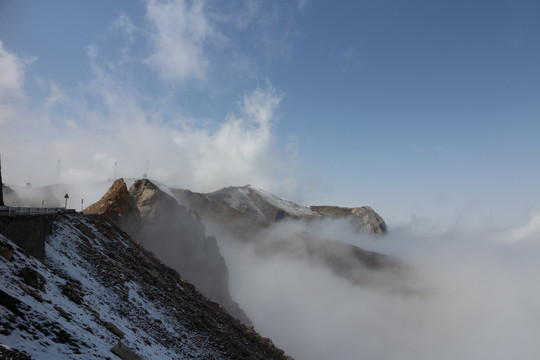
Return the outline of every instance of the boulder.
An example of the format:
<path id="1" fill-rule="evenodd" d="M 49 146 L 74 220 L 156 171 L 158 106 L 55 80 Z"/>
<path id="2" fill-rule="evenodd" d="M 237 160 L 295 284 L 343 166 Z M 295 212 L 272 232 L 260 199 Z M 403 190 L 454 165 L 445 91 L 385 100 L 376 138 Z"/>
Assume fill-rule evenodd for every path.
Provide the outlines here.
<path id="1" fill-rule="evenodd" d="M 111 347 L 111 352 L 119 357 L 120 359 L 125 360 L 143 360 L 143 358 L 141 357 L 128 347 L 124 344 L 122 342 L 118 342 L 112 349 Z"/>
<path id="2" fill-rule="evenodd" d="M 110 322 L 105 322 L 104 324 L 105 328 L 115 335 L 119 337 L 120 339 L 124 338 L 125 335 L 117 326 Z"/>

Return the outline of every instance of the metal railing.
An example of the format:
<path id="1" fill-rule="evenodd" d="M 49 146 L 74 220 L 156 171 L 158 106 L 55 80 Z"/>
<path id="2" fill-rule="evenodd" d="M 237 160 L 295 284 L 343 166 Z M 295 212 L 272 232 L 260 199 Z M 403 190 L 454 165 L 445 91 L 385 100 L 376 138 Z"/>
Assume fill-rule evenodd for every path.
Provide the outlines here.
<path id="1" fill-rule="evenodd" d="M 50 215 L 68 213 L 76 213 L 75 209 L 58 208 L 58 207 L 54 208 L 34 207 L 23 207 L 17 206 L 19 207 L 7 206 L 0 206 L 0 216 L 6 216 L 29 215 Z"/>

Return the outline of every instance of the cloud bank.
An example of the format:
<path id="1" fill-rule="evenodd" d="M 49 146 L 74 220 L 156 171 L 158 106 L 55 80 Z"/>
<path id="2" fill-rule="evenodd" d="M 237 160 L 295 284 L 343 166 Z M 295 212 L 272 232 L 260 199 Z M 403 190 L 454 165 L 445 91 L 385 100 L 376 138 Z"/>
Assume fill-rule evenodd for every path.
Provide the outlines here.
<path id="1" fill-rule="evenodd" d="M 497 231 L 486 229 L 476 232 L 419 230 L 417 224 L 392 230 L 386 237 L 375 238 L 346 231 L 345 223 L 329 221 L 315 226 L 285 224 L 273 227 L 274 238 L 292 237 L 302 233 L 354 243 L 363 248 L 391 255 L 407 264 L 398 276 L 381 276 L 377 282 L 356 286 L 322 267 L 287 256 L 260 257 L 255 254 L 255 248 L 228 239 L 220 243 L 230 271 L 232 295 L 252 320 L 257 331 L 272 338 L 275 343 L 297 359 L 509 359 L 517 356 L 521 359 L 536 359 L 540 353 L 537 336 L 540 331 L 540 286 L 536 278 L 540 270 L 540 238 L 536 235 L 511 243 L 503 241 Z"/>

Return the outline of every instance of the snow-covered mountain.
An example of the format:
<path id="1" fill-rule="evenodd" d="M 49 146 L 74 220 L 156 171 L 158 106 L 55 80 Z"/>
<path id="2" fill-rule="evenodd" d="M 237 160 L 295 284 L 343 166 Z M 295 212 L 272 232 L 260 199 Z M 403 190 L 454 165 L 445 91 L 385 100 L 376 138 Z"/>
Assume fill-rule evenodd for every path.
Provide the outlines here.
<path id="1" fill-rule="evenodd" d="M 286 219 L 292 219 L 310 221 L 332 218 L 341 218 L 348 219 L 358 231 L 376 234 L 384 234 L 387 230 L 384 220 L 370 207 L 366 206 L 354 208 L 347 208 L 335 206 L 304 206 L 272 194 L 266 191 L 250 185 L 239 187 L 229 187 L 210 193 L 198 193 L 182 189 L 170 189 L 171 193 L 177 198 L 180 203 L 213 220 L 223 223 L 233 223 L 237 226 L 243 227 L 264 226 Z"/>
<path id="2" fill-rule="evenodd" d="M 219 305 L 206 299 L 192 285 L 181 278 L 176 271 L 164 265 L 121 230 L 100 216 L 73 214 L 53 217 L 48 219 L 22 216 L 2 226 L 31 226 L 34 222 L 49 221 L 52 227 L 51 234 L 41 234 L 46 250 L 42 262 L 4 236 L 0 234 L 0 345 L 0 358 L 15 358 L 15 349 L 37 359 L 109 359 L 117 357 L 123 359 L 203 359 L 278 359 L 287 357 L 267 339 L 261 337 L 250 328 L 231 316 Z"/>

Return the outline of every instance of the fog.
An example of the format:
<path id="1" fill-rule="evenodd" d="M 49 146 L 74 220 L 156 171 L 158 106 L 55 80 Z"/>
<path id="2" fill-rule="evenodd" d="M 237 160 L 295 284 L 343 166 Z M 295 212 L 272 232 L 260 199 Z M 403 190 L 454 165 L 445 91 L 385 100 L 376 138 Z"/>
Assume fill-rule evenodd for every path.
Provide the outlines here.
<path id="1" fill-rule="evenodd" d="M 432 226 L 426 228 L 417 223 L 391 227 L 387 236 L 373 237 L 346 230 L 347 223 L 331 221 L 310 224 L 290 223 L 273 226 L 262 238 L 254 239 L 248 244 L 236 241 L 220 232 L 220 247 L 229 268 L 231 293 L 253 322 L 256 330 L 269 337 L 295 359 L 511 359 L 537 359 L 540 354 L 540 345 L 537 338 L 540 333 L 540 285 L 537 278 L 540 273 L 540 239 L 536 216 L 520 228 L 504 231 L 489 229 L 436 231 Z M 295 234 L 306 234 L 356 244 L 362 248 L 391 255 L 403 263 L 397 274 L 387 274 L 378 278 L 378 283 L 371 282 L 355 285 L 318 264 L 288 254 L 263 256 L 257 250 L 257 241 L 271 241 L 278 238 L 295 239 Z M 516 240 L 516 234 L 529 234 Z"/>

